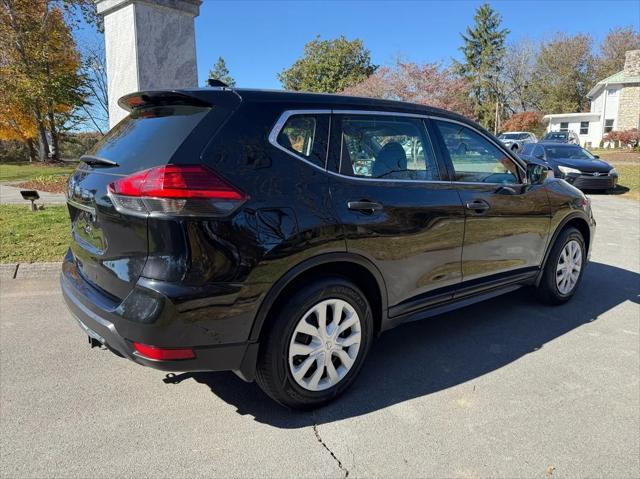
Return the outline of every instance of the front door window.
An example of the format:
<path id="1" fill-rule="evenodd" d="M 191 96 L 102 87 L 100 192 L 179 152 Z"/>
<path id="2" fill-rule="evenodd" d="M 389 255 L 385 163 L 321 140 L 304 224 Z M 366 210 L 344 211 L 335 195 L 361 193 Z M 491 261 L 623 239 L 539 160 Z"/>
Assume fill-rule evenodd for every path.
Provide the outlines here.
<path id="1" fill-rule="evenodd" d="M 460 124 L 444 121 L 435 121 L 437 127 L 442 137 L 452 162 L 455 172 L 454 180 L 464 182 L 497 183 L 518 183 L 518 168 L 511 158 L 481 135 L 470 129 Z"/>

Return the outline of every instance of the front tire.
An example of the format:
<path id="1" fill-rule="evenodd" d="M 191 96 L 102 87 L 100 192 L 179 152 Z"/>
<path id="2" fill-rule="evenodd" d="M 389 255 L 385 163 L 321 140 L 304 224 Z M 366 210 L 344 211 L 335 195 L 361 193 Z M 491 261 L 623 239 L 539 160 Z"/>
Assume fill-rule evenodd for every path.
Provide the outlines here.
<path id="1" fill-rule="evenodd" d="M 373 324 L 372 313 L 366 297 L 357 286 L 343 278 L 334 277 L 318 280 L 307 284 L 294 293 L 276 313 L 260 346 L 256 376 L 257 383 L 271 398 L 285 406 L 298 409 L 311 409 L 326 404 L 344 392 L 355 379 L 370 348 L 373 336 Z"/>
<path id="2" fill-rule="evenodd" d="M 545 265 L 542 278 L 538 288 L 538 294 L 541 301 L 547 304 L 557 305 L 567 302 L 575 293 L 582 278 L 586 261 L 586 250 L 584 238 L 578 229 L 570 227 L 565 229 L 560 233 L 553 246 Z"/>

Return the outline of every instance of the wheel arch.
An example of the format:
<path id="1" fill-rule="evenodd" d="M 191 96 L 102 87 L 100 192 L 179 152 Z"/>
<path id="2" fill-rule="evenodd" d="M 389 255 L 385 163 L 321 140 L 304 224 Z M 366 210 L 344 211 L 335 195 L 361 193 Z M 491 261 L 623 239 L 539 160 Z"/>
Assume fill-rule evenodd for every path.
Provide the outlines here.
<path id="1" fill-rule="evenodd" d="M 581 213 L 575 213 L 565 217 L 562 221 L 556 228 L 551 239 L 547 245 L 543 261 L 537 278 L 534 285 L 538 286 L 540 282 L 550 253 L 560 233 L 569 227 L 573 227 L 579 230 L 584 238 L 586 250 L 589 253 L 592 239 L 591 236 L 591 229 L 588 221 Z"/>
<path id="2" fill-rule="evenodd" d="M 371 305 L 374 321 L 375 333 L 380 332 L 387 313 L 387 295 L 386 286 L 381 274 L 374 264 L 362 256 L 350 253 L 326 253 L 307 260 L 295 266 L 286 272 L 268 291 L 258 310 L 250 336 L 250 341 L 259 341 L 270 321 L 272 312 L 276 310 L 287 294 L 313 278 L 335 275 L 343 277 L 353 282 L 363 291 Z"/>

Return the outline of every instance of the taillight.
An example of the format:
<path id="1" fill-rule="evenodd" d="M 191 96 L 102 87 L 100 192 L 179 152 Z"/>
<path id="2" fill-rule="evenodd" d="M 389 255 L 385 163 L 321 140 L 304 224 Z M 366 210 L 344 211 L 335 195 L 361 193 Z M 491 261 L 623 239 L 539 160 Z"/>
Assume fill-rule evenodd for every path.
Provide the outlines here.
<path id="1" fill-rule="evenodd" d="M 160 348 L 139 343 L 134 342 L 134 349 L 142 356 L 149 359 L 160 360 L 176 360 L 191 359 L 195 358 L 195 354 L 192 349 L 184 348 Z"/>
<path id="2" fill-rule="evenodd" d="M 227 215 L 233 211 L 248 198 L 245 194 L 221 178 L 209 168 L 199 165 L 166 165 L 145 170 L 112 182 L 108 187 L 109 195 L 118 211 L 131 214 L 144 215 L 221 216 Z"/>

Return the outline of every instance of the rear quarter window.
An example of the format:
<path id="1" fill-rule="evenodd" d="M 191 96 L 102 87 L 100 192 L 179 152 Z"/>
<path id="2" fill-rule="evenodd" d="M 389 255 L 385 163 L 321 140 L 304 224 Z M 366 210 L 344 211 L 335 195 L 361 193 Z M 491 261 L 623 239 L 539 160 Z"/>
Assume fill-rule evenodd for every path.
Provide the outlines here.
<path id="1" fill-rule="evenodd" d="M 300 157 L 322 168 L 326 166 L 329 114 L 300 114 L 294 114 L 288 118 L 279 132 L 276 139 L 277 145 L 295 156 Z"/>

